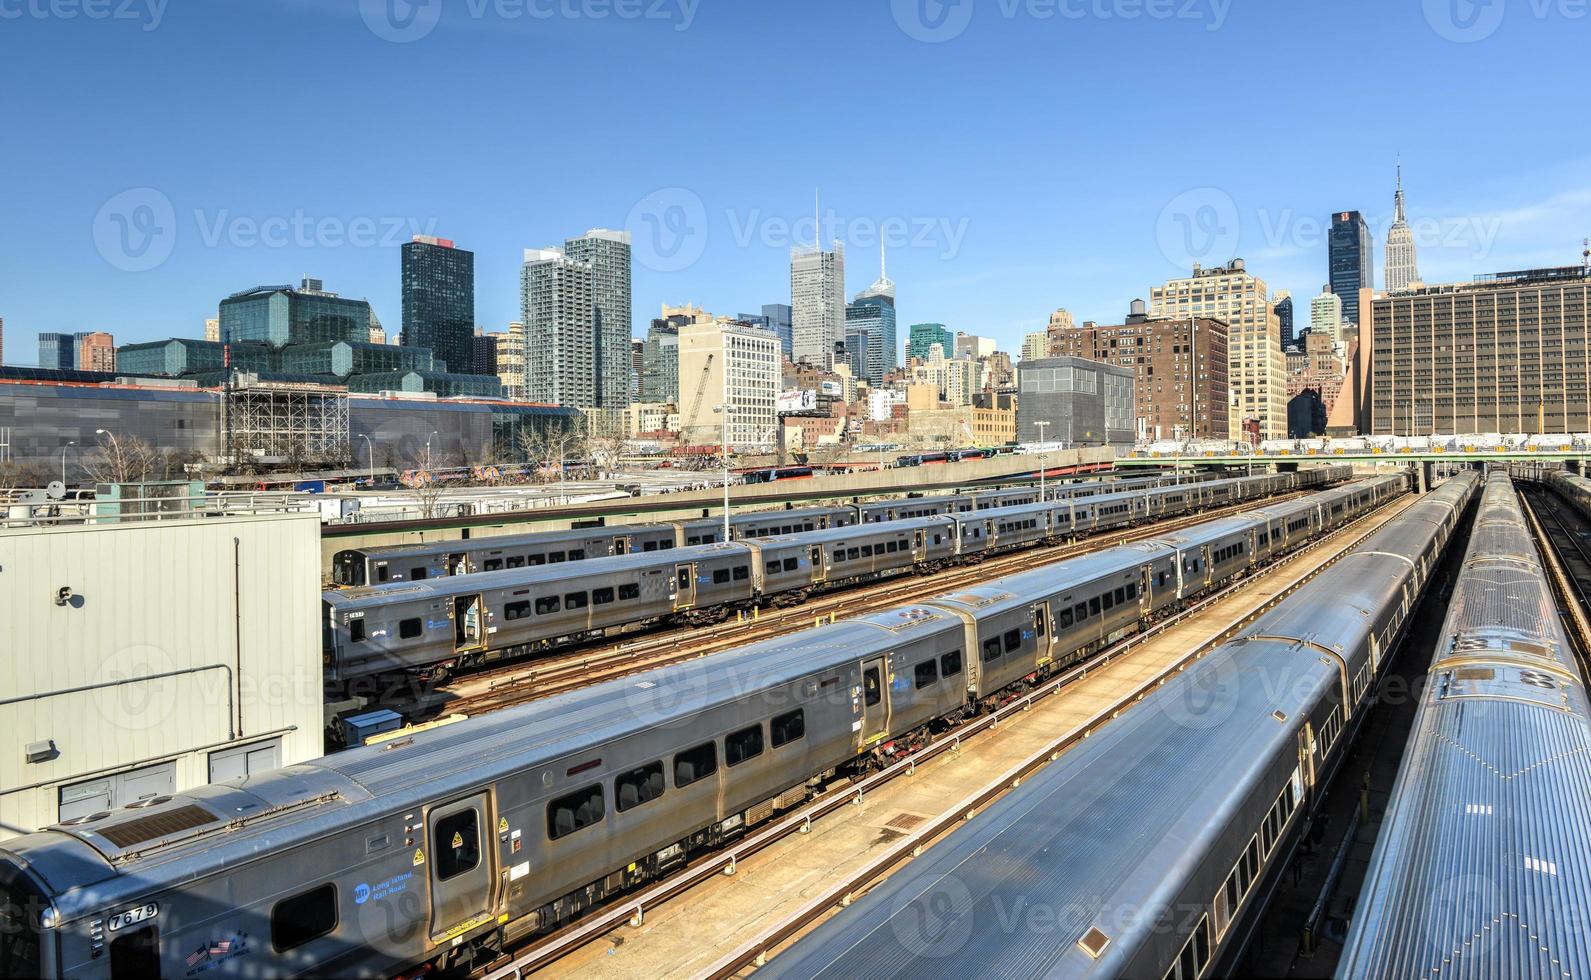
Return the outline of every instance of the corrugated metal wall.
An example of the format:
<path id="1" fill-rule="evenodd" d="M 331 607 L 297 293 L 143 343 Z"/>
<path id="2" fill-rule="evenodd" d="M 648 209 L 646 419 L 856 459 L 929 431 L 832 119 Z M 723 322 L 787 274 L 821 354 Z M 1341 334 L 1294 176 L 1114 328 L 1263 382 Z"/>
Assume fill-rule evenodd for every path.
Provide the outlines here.
<path id="1" fill-rule="evenodd" d="M 0 660 L 0 744 L 10 748 L 0 754 L 0 838 L 57 821 L 60 788 L 173 759 L 177 790 L 209 782 L 209 753 L 280 737 L 280 763 L 287 764 L 322 754 L 322 697 L 319 619 L 319 529 L 314 514 L 0 531 L 0 617 L 6 641 Z M 55 757 L 29 763 L 25 746 L 53 739 Z M 71 588 L 72 599 L 56 603 L 61 588 Z"/>

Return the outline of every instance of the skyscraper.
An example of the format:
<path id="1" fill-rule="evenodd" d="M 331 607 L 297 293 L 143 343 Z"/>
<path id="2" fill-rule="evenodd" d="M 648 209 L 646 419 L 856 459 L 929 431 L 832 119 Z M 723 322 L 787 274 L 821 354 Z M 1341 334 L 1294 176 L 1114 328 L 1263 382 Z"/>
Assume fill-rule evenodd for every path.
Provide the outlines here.
<path id="1" fill-rule="evenodd" d="M 910 326 L 909 343 L 909 357 L 926 360 L 930 357 L 931 347 L 937 344 L 941 347 L 942 356 L 948 359 L 955 357 L 955 338 L 942 323 L 920 323 Z"/>
<path id="2" fill-rule="evenodd" d="M 594 352 L 597 407 L 621 409 L 630 404 L 630 342 L 632 335 L 632 253 L 630 232 L 594 228 L 581 237 L 566 240 L 564 252 L 569 258 L 590 265 L 592 277 L 591 291 L 593 318 L 592 331 Z"/>
<path id="3" fill-rule="evenodd" d="M 833 251 L 826 252 L 817 247 L 791 249 L 792 359 L 826 370 L 834 366 L 836 348 L 843 348 L 845 325 L 844 255 L 842 242 L 835 241 Z"/>
<path id="4" fill-rule="evenodd" d="M 1374 289 L 1373 250 L 1373 239 L 1367 223 L 1358 211 L 1335 213 L 1329 237 L 1329 279 L 1330 291 L 1342 299 L 1344 320 L 1356 325 L 1360 324 L 1359 289 Z"/>
<path id="5" fill-rule="evenodd" d="M 112 334 L 97 331 L 80 335 L 77 345 L 76 365 L 80 370 L 98 372 L 115 372 L 117 363 L 115 342 Z"/>
<path id="6" fill-rule="evenodd" d="M 887 276 L 882 243 L 880 253 L 880 278 L 867 289 L 860 292 L 846 309 L 847 351 L 851 349 L 853 333 L 861 333 L 866 348 L 858 351 L 850 359 L 855 377 L 866 380 L 875 387 L 882 383 L 884 375 L 899 368 L 895 284 Z"/>
<path id="7" fill-rule="evenodd" d="M 1322 334 L 1328 337 L 1334 342 L 1340 339 L 1343 331 L 1343 303 L 1342 298 L 1332 293 L 1328 287 L 1323 287 L 1322 293 L 1314 298 L 1311 303 L 1311 312 L 1310 329 L 1311 334 Z"/>
<path id="8" fill-rule="evenodd" d="M 1285 438 L 1287 427 L 1286 365 L 1279 340 L 1278 318 L 1270 302 L 1266 283 L 1246 271 L 1245 262 L 1239 258 L 1222 267 L 1206 269 L 1196 265 L 1191 277 L 1171 281 L 1152 290 L 1150 317 L 1162 318 L 1210 317 L 1228 323 L 1229 439 L 1243 439 L 1243 421 L 1248 418 L 1259 420 L 1262 438 Z"/>
<path id="9" fill-rule="evenodd" d="M 522 321 L 525 325 L 526 398 L 531 401 L 573 408 L 596 408 L 596 373 L 592 265 L 568 257 L 562 249 L 526 249 L 522 271 Z"/>
<path id="10" fill-rule="evenodd" d="M 783 356 L 792 358 L 792 307 L 788 304 L 763 304 L 762 315 L 767 321 L 767 328 L 778 337 Z"/>
<path id="11" fill-rule="evenodd" d="M 403 245 L 401 251 L 402 285 L 402 341 L 404 345 L 427 348 L 454 373 L 469 373 L 474 361 L 474 253 L 456 247 L 451 240 L 416 235 L 412 241 Z M 360 340 L 369 341 L 369 327 L 367 322 Z"/>
<path id="12" fill-rule="evenodd" d="M 1388 292 L 1400 292 L 1411 288 L 1420 283 L 1414 237 L 1406 219 L 1405 200 L 1401 184 L 1401 165 L 1397 171 L 1397 182 L 1395 194 L 1395 219 L 1388 232 L 1386 247 L 1386 278 L 1385 287 Z"/>
<path id="13" fill-rule="evenodd" d="M 79 346 L 87 334 L 83 333 L 72 334 L 68 333 L 51 332 L 38 334 L 38 364 L 40 368 L 63 370 L 72 370 L 78 367 L 77 355 Z"/>
<path id="14" fill-rule="evenodd" d="M 1279 323 L 1279 338 L 1284 347 L 1290 346 L 1296 342 L 1297 338 L 1294 325 L 1294 306 L 1290 293 L 1286 291 L 1278 291 L 1272 295 L 1273 303 L 1273 309 L 1277 316 Z"/>

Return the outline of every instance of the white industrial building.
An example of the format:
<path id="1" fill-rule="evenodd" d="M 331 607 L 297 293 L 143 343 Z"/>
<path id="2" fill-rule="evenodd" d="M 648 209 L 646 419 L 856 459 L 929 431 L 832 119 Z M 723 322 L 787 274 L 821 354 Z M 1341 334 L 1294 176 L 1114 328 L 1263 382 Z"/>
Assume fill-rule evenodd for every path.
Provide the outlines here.
<path id="1" fill-rule="evenodd" d="M 314 514 L 270 515 L 115 522 L 0 529 L 0 619 L 4 624 L 6 654 L 0 658 L 0 838 L 205 784 L 318 757 L 323 749 L 319 528 Z"/>

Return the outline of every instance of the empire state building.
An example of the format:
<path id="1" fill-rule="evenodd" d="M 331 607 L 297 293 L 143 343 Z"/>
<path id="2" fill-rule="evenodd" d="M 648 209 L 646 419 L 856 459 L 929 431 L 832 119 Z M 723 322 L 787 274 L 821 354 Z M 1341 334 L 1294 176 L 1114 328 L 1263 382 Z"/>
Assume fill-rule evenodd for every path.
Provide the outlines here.
<path id="1" fill-rule="evenodd" d="M 1385 285 L 1388 292 L 1397 292 L 1417 286 L 1421 282 L 1417 266 L 1416 245 L 1410 228 L 1406 219 L 1405 200 L 1401 184 L 1401 165 L 1398 169 L 1397 189 L 1395 195 L 1395 220 L 1389 229 L 1386 246 Z"/>

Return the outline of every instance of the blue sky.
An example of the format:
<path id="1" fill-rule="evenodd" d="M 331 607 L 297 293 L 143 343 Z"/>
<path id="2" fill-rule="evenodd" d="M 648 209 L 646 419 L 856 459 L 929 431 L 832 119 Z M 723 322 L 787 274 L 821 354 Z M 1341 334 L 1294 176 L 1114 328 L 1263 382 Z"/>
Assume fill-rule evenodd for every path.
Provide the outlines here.
<path id="1" fill-rule="evenodd" d="M 993 0 L 439 0 L 69 0 L 0 0 L 0 85 L 8 95 L 0 146 L 0 299 L 8 363 L 33 363 L 35 331 L 110 329 L 121 342 L 196 335 L 226 293 L 313 274 L 344 295 L 367 296 L 391 331 L 400 325 L 397 245 L 418 228 L 477 252 L 477 319 L 490 330 L 517 318 L 520 253 L 601 226 L 636 232 L 635 316 L 640 331 L 661 302 L 698 304 L 729 315 L 788 300 L 788 246 L 811 240 L 814 188 L 821 189 L 826 237 L 846 237 L 849 294 L 876 279 L 880 231 L 892 242 L 888 273 L 898 283 L 901 324 L 934 320 L 1015 346 L 1057 306 L 1106 322 L 1186 265 L 1240 256 L 1273 287 L 1308 299 L 1325 279 L 1324 229 L 1333 210 L 1362 209 L 1380 232 L 1390 218 L 1394 165 L 1400 154 L 1427 281 L 1466 279 L 1478 272 L 1578 261 L 1579 240 L 1591 232 L 1591 134 L 1582 123 L 1591 17 L 1572 0 Z"/>

